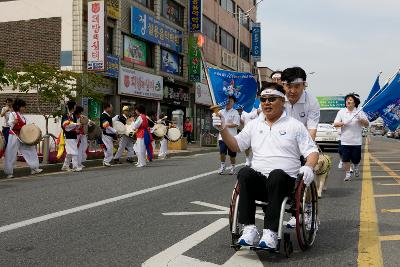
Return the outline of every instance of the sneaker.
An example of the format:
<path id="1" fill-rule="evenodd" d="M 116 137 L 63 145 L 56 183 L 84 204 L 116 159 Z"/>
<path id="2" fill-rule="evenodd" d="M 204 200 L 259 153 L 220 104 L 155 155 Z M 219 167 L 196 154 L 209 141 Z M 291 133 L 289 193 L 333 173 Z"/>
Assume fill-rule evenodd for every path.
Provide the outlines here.
<path id="1" fill-rule="evenodd" d="M 343 167 L 343 163 L 344 162 L 340 161 L 339 160 L 338 169 L 342 169 Z"/>
<path id="2" fill-rule="evenodd" d="M 83 168 L 82 169 L 86 167 L 87 166 L 81 165 L 80 164 L 79 168 Z"/>
<path id="3" fill-rule="evenodd" d="M 351 179 L 351 175 L 346 175 L 344 179 L 344 181 L 350 181 Z"/>
<path id="4" fill-rule="evenodd" d="M 286 221 L 286 226 L 287 228 L 291 228 L 291 229 L 296 227 L 296 219 L 293 215 L 287 223 Z"/>
<path id="5" fill-rule="evenodd" d="M 39 168 L 37 169 L 31 170 L 31 175 L 38 174 L 42 172 L 44 170 Z"/>
<path id="6" fill-rule="evenodd" d="M 251 166 L 251 162 L 250 161 L 246 161 L 245 166 L 251 167 L 249 166 Z"/>
<path id="7" fill-rule="evenodd" d="M 10 174 L 6 176 L 6 179 L 9 179 L 14 178 L 14 175 L 12 174 Z"/>
<path id="8" fill-rule="evenodd" d="M 234 175 L 235 173 L 235 168 L 233 167 L 231 167 L 229 173 L 230 175 Z"/>
<path id="9" fill-rule="evenodd" d="M 354 172 L 355 177 L 359 177 L 359 175 L 360 173 L 358 168 L 356 168 L 355 167 Z"/>
<path id="10" fill-rule="evenodd" d="M 137 168 L 145 167 L 147 165 L 136 165 Z"/>
<path id="11" fill-rule="evenodd" d="M 350 173 L 353 173 L 354 172 L 353 165 L 351 165 L 350 168 Z"/>
<path id="12" fill-rule="evenodd" d="M 221 166 L 218 172 L 221 176 L 224 172 L 225 171 L 225 167 Z"/>
<path id="13" fill-rule="evenodd" d="M 112 166 L 110 163 L 104 162 L 103 161 L 103 166 L 110 167 Z"/>
<path id="14" fill-rule="evenodd" d="M 76 167 L 78 168 L 75 168 L 71 171 L 75 172 L 79 172 L 82 171 L 82 168 L 80 167 Z"/>
<path id="15" fill-rule="evenodd" d="M 259 243 L 259 247 L 261 248 L 270 249 L 276 249 L 277 245 L 277 233 L 272 231 L 268 229 L 263 229 L 263 235 Z"/>
<path id="16" fill-rule="evenodd" d="M 134 161 L 134 159 L 132 158 L 127 158 L 126 161 L 130 163 L 133 163 Z"/>
<path id="17" fill-rule="evenodd" d="M 240 238 L 239 239 L 238 244 L 244 246 L 251 246 L 256 245 L 260 238 L 259 234 L 255 225 L 246 225 L 243 230 L 243 232 Z"/>
<path id="18" fill-rule="evenodd" d="M 64 165 L 61 169 L 61 171 L 70 171 L 73 170 L 69 167 L 64 167 Z"/>

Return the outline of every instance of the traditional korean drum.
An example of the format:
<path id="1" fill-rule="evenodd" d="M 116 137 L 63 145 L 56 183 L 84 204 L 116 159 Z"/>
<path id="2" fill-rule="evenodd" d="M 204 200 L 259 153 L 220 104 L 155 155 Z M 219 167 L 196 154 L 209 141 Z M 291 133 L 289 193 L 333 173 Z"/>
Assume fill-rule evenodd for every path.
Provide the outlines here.
<path id="1" fill-rule="evenodd" d="M 34 124 L 25 124 L 21 129 L 19 137 L 22 142 L 27 145 L 36 145 L 41 141 L 42 137 L 42 133 L 39 127 Z"/>
<path id="2" fill-rule="evenodd" d="M 122 122 L 118 121 L 113 121 L 113 128 L 116 130 L 117 134 L 122 135 L 126 133 L 126 127 Z"/>
<path id="3" fill-rule="evenodd" d="M 175 128 L 169 128 L 166 136 L 168 140 L 172 142 L 177 142 L 180 138 L 181 140 L 182 135 L 179 129 Z"/>
<path id="4" fill-rule="evenodd" d="M 102 130 L 99 125 L 94 124 L 92 124 L 88 126 L 88 139 L 91 140 L 96 140 L 101 138 L 102 136 Z"/>

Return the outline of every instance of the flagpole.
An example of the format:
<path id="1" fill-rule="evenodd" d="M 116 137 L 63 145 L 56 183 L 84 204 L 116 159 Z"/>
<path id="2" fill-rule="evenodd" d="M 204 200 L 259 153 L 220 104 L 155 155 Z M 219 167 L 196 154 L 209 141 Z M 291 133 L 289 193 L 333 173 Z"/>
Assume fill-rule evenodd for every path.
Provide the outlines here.
<path id="1" fill-rule="evenodd" d="M 206 77 L 213 105 L 209 108 L 216 114 L 218 114 L 220 110 L 220 106 L 217 104 L 216 99 L 214 93 L 209 75 L 207 63 L 205 61 L 203 47 L 201 47 L 200 50 L 201 60 Z"/>

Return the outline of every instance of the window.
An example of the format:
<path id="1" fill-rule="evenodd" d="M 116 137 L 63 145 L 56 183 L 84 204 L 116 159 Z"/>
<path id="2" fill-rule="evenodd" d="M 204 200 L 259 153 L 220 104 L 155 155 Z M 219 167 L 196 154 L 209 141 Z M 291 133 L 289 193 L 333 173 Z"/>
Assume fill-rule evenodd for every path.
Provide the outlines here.
<path id="1" fill-rule="evenodd" d="M 152 10 L 154 10 L 154 0 L 134 0 L 137 2 L 148 8 Z"/>
<path id="2" fill-rule="evenodd" d="M 203 16 L 203 33 L 208 37 L 214 41 L 217 42 L 217 26 L 214 22 L 207 18 L 208 17 Z"/>
<path id="3" fill-rule="evenodd" d="M 235 53 L 235 38 L 227 32 L 221 28 L 220 31 L 220 42 L 221 46 L 222 46 L 228 50 L 233 53 Z"/>
<path id="4" fill-rule="evenodd" d="M 240 24 L 245 27 L 245 28 L 249 30 L 249 26 L 250 22 L 249 24 L 250 19 L 244 12 L 241 8 L 238 8 L 238 11 L 240 15 L 239 16 L 240 20 Z"/>
<path id="5" fill-rule="evenodd" d="M 162 9 L 162 16 L 168 19 L 178 25 L 183 26 L 184 8 L 175 2 L 171 0 L 163 0 Z"/>
<path id="6" fill-rule="evenodd" d="M 106 53 L 109 54 L 113 54 L 114 40 L 114 28 L 110 27 L 107 27 L 107 40 Z"/>
<path id="7" fill-rule="evenodd" d="M 220 4 L 222 8 L 229 12 L 234 16 L 235 10 L 235 5 L 233 1 L 231 0 L 220 0 Z"/>
<path id="8" fill-rule="evenodd" d="M 246 46 L 244 44 L 240 43 L 240 56 L 242 59 L 247 61 L 248 63 L 250 60 L 250 55 L 249 57 L 250 51 L 250 49 Z"/>

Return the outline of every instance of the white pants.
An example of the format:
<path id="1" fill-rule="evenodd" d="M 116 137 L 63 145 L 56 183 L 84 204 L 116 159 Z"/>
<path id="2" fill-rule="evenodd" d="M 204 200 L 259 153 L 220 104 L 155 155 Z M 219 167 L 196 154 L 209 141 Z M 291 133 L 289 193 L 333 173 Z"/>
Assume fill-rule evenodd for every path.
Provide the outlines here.
<path id="1" fill-rule="evenodd" d="M 158 155 L 160 157 L 165 157 L 168 153 L 168 140 L 165 138 L 163 138 L 160 142 L 160 147 Z"/>
<path id="2" fill-rule="evenodd" d="M 134 156 L 134 152 L 132 139 L 127 136 L 123 135 L 122 135 L 120 139 L 119 144 L 118 150 L 115 155 L 113 159 L 117 159 L 121 158 L 123 152 L 125 148 L 129 151 L 128 152 L 127 157 L 130 158 Z"/>
<path id="3" fill-rule="evenodd" d="M 31 169 L 35 170 L 39 168 L 39 161 L 36 149 L 36 146 L 30 146 L 26 145 L 19 141 L 16 135 L 9 134 L 8 142 L 4 157 L 5 157 L 4 162 L 4 173 L 7 175 L 12 175 L 14 166 L 17 158 L 17 152 L 19 151 L 23 156 L 26 162 Z"/>
<path id="4" fill-rule="evenodd" d="M 109 163 L 112 161 L 113 157 L 113 138 L 109 136 L 102 134 L 102 142 L 104 143 L 105 147 L 104 154 L 104 158 L 103 162 L 105 163 Z"/>
<path id="5" fill-rule="evenodd" d="M 141 166 L 145 166 L 146 164 L 146 149 L 145 145 L 144 138 L 138 138 L 136 141 L 134 148 L 137 155 L 138 161 L 138 165 Z"/>
<path id="6" fill-rule="evenodd" d="M 69 168 L 72 160 L 72 167 L 75 168 L 73 169 L 78 168 L 78 156 L 79 154 L 77 144 L 78 144 L 78 140 L 76 139 L 65 139 L 65 143 L 66 155 L 63 166 L 63 168 Z"/>
<path id="7" fill-rule="evenodd" d="M 86 151 L 88 146 L 88 140 L 86 135 L 80 135 L 79 137 L 80 143 L 78 149 L 78 166 L 80 167 L 84 166 L 81 164 L 86 161 L 87 157 Z"/>

